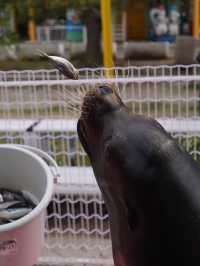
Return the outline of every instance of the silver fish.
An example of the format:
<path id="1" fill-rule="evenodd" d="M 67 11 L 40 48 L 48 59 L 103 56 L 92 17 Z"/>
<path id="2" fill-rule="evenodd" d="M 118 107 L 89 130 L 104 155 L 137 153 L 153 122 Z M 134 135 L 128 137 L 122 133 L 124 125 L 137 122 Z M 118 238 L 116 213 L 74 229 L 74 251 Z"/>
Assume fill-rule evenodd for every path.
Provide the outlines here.
<path id="1" fill-rule="evenodd" d="M 12 219 L 17 219 L 22 217 L 26 215 L 33 210 L 31 209 L 33 208 L 23 208 L 15 209 L 9 208 L 11 209 L 4 210 L 0 210 L 0 219 L 4 219 L 8 220 L 10 219 L 14 220 Z"/>
<path id="2" fill-rule="evenodd" d="M 77 80 L 79 75 L 78 72 L 78 70 L 66 59 L 62 57 L 54 56 L 50 56 L 47 54 L 39 50 L 40 55 L 48 59 L 51 64 L 56 68 L 65 76 L 70 79 Z"/>
<path id="3" fill-rule="evenodd" d="M 24 216 L 30 212 L 37 206 L 38 202 L 38 201 L 30 192 L 26 191 L 16 191 L 16 190 L 0 188 L 0 225 L 9 223 Z"/>
<path id="4" fill-rule="evenodd" d="M 18 201 L 7 201 L 9 202 L 4 202 L 0 203 L 0 210 L 6 209 L 11 207 L 17 204 L 20 204 L 22 202 Z"/>
<path id="5" fill-rule="evenodd" d="M 13 220 L 9 219 L 0 219 L 0 225 L 2 225 L 13 222 Z"/>
<path id="6" fill-rule="evenodd" d="M 3 198 L 3 202 L 12 201 L 24 201 L 24 199 L 22 193 L 23 192 L 17 191 L 16 191 L 9 189 L 10 190 L 6 189 L 0 189 L 0 194 L 1 194 Z"/>
<path id="7" fill-rule="evenodd" d="M 34 208 L 34 207 L 38 205 L 39 201 L 38 200 L 33 194 L 28 191 L 22 191 L 22 194 L 27 203 L 28 204 Z"/>

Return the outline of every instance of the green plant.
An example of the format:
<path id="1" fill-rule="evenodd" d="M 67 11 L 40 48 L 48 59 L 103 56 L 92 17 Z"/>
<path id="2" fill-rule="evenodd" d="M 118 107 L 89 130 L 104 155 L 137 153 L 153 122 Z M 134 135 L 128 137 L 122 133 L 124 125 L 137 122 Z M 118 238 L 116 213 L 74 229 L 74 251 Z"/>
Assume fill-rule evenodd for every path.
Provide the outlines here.
<path id="1" fill-rule="evenodd" d="M 0 45 L 9 45 L 17 42 L 18 40 L 18 35 L 14 32 L 8 32 L 4 34 L 0 37 Z"/>

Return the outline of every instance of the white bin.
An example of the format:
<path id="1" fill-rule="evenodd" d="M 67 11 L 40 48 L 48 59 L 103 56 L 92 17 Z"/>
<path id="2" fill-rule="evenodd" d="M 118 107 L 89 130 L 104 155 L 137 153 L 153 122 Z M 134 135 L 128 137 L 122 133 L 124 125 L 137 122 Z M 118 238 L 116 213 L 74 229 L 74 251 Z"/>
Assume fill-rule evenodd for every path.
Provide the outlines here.
<path id="1" fill-rule="evenodd" d="M 0 266 L 31 266 L 35 264 L 40 254 L 43 243 L 44 231 L 44 218 L 45 210 L 52 196 L 53 190 L 53 175 L 48 165 L 41 157 L 22 146 L 18 145 L 0 145 L 0 187 L 21 190 L 25 190 L 30 192 L 40 201 L 36 208 L 32 210 L 29 214 L 20 219 L 9 224 L 0 225 Z"/>

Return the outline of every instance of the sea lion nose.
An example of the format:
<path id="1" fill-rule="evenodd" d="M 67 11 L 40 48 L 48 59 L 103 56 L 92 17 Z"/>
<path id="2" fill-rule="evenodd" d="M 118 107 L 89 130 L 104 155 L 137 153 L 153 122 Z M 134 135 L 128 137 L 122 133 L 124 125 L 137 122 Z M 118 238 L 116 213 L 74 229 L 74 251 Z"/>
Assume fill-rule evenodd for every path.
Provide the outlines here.
<path id="1" fill-rule="evenodd" d="M 103 95 L 112 94 L 113 92 L 112 88 L 111 88 L 107 86 L 99 86 L 98 91 L 99 94 Z"/>

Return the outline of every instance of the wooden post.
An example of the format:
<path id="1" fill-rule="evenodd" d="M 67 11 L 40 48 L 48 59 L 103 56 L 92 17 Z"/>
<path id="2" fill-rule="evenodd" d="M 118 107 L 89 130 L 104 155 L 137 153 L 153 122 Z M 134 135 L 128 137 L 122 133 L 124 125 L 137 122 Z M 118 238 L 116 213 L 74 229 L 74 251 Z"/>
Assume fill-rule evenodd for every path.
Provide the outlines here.
<path id="1" fill-rule="evenodd" d="M 111 0 L 101 0 L 101 12 L 102 28 L 103 46 L 103 57 L 104 67 L 109 68 L 113 67 L 113 63 L 112 44 L 112 29 L 111 10 Z"/>

